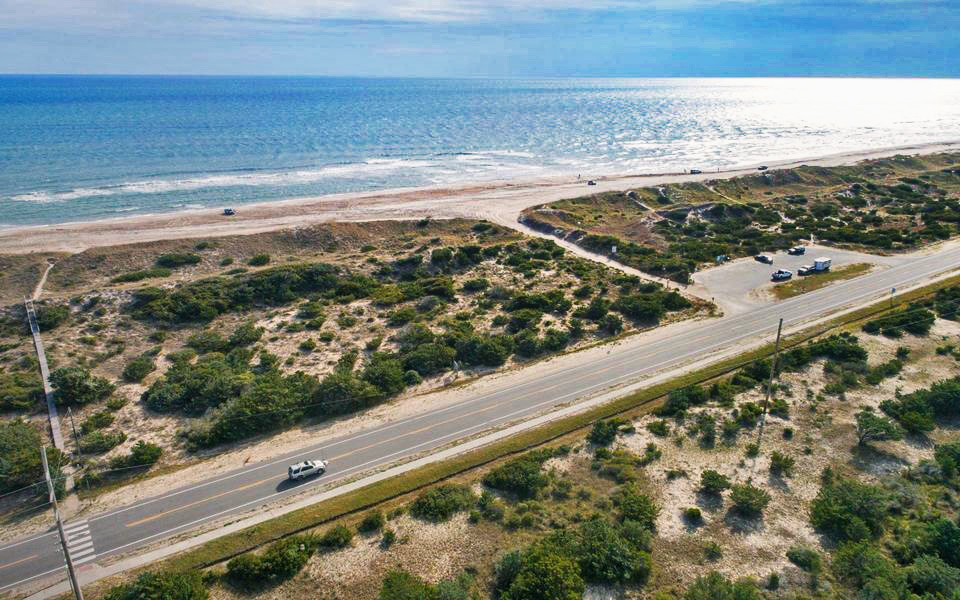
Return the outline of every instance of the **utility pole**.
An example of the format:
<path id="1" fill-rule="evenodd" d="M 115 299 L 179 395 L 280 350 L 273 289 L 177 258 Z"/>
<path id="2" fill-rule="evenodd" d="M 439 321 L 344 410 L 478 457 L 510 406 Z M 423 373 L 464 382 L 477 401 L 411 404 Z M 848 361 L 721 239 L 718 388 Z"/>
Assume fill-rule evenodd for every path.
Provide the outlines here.
<path id="1" fill-rule="evenodd" d="M 50 473 L 45 447 L 41 447 L 41 453 L 45 476 L 48 488 L 50 501 L 52 505 L 65 559 L 69 577 L 76 600 L 83 600 L 82 592 L 76 576 L 67 541 L 57 503 L 55 489 Z"/>
<path id="2" fill-rule="evenodd" d="M 80 439 L 78 435 L 71 409 L 69 406 L 67 410 L 71 425 L 75 441 L 77 457 L 82 459 L 82 453 L 80 447 Z"/>
<path id="3" fill-rule="evenodd" d="M 770 374 L 766 391 L 758 436 L 758 446 L 761 440 L 769 405 L 774 377 L 777 367 L 782 329 L 783 319 L 780 317 L 775 344 L 775 351 L 772 363 L 770 369 Z"/>

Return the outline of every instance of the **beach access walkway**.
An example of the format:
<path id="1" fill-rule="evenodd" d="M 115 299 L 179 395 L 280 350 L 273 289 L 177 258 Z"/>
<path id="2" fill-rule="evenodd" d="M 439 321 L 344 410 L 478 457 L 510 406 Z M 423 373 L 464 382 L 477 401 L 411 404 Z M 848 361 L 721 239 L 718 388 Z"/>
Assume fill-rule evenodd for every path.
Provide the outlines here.
<path id="1" fill-rule="evenodd" d="M 55 448 L 61 451 L 65 451 L 58 415 L 49 378 L 49 370 L 33 303 L 31 299 L 24 299 L 25 308 L 39 362 L 49 417 L 51 435 Z"/>

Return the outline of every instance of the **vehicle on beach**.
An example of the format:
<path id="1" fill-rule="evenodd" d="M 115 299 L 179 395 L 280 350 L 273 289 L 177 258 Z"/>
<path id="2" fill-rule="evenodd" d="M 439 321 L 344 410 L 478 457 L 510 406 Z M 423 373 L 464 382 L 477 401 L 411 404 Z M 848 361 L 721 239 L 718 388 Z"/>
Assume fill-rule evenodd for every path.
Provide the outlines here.
<path id="1" fill-rule="evenodd" d="M 763 166 L 759 166 L 758 169 L 760 171 L 764 171 L 768 169 L 768 166 L 764 165 Z"/>
<path id="2" fill-rule="evenodd" d="M 288 466 L 288 479 L 295 481 L 311 476 L 325 473 L 327 465 L 327 461 L 321 460 L 308 460 Z"/>
<path id="3" fill-rule="evenodd" d="M 788 254 L 793 255 L 804 255 L 805 253 L 806 248 L 802 246 L 796 246 L 794 247 L 793 247 L 788 250 Z"/>
<path id="4" fill-rule="evenodd" d="M 758 262 L 769 264 L 773 264 L 774 260 L 770 255 L 763 254 L 759 254 L 753 258 Z"/>
<path id="5" fill-rule="evenodd" d="M 691 169 L 690 172 L 690 174 L 700 174 L 703 172 L 699 169 Z"/>
<path id="6" fill-rule="evenodd" d="M 592 180 L 588 180 L 587 185 L 589 186 L 593 186 L 597 185 L 596 181 Z"/>
<path id="7" fill-rule="evenodd" d="M 792 271 L 780 269 L 772 274 L 771 279 L 774 281 L 782 281 L 791 279 L 793 275 Z"/>
<path id="8" fill-rule="evenodd" d="M 231 208 L 224 208 L 223 211 L 223 215 L 228 216 L 232 216 L 236 214 L 235 209 Z"/>

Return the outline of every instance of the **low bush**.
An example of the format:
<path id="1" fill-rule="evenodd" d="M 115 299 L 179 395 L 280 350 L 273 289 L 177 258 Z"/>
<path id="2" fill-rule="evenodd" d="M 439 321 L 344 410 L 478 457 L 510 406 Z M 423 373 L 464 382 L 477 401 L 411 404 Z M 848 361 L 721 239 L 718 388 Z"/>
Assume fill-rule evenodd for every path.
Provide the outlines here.
<path id="1" fill-rule="evenodd" d="M 867 539 L 880 534 L 886 513 L 887 499 L 881 488 L 849 479 L 841 479 L 824 484 L 811 505 L 810 518 L 813 525 L 836 541 L 857 541 Z"/>
<path id="2" fill-rule="evenodd" d="M 385 524 L 386 520 L 382 512 L 378 510 L 374 510 L 367 513 L 357 527 L 358 531 L 368 533 L 380 530 Z"/>
<path id="3" fill-rule="evenodd" d="M 467 486 L 456 484 L 442 484 L 424 492 L 411 504 L 410 511 L 411 515 L 424 520 L 434 522 L 441 522 L 449 520 L 454 514 L 467 510 L 476 504 L 477 499 L 474 493 Z"/>
<path id="4" fill-rule="evenodd" d="M 934 323 L 936 316 L 933 312 L 919 305 L 911 304 L 907 309 L 869 321 L 862 326 L 863 331 L 869 334 L 876 334 L 880 333 L 886 336 L 897 338 L 902 336 L 904 332 L 919 336 L 927 335 Z"/>
<path id="5" fill-rule="evenodd" d="M 730 479 L 714 470 L 706 470 L 701 473 L 700 486 L 700 491 L 709 494 L 719 494 L 731 487 Z"/>
<path id="6" fill-rule="evenodd" d="M 531 498 L 548 485 L 550 479 L 542 471 L 542 464 L 554 455 L 551 450 L 536 450 L 510 460 L 486 473 L 482 480 L 484 485 L 498 490 L 512 493 L 523 499 Z"/>
<path id="7" fill-rule="evenodd" d="M 753 518 L 759 517 L 770 502 L 771 498 L 768 492 L 749 483 L 732 485 L 730 497 L 736 511 L 743 516 Z"/>
<path id="8" fill-rule="evenodd" d="M 113 459 L 110 463 L 111 469 L 138 468 L 146 468 L 156 463 L 161 457 L 163 453 L 163 449 L 155 444 L 139 440 L 131 449 L 130 453 L 125 456 L 119 456 Z"/>
<path id="9" fill-rule="evenodd" d="M 201 571 L 195 570 L 183 573 L 163 572 L 159 573 L 149 572 L 142 573 L 132 582 L 111 588 L 102 596 L 103 600 L 207 600 L 210 596 L 204 583 Z"/>
<path id="10" fill-rule="evenodd" d="M 172 273 L 171 269 L 162 267 L 154 268 L 130 272 L 119 275 L 111 279 L 111 283 L 123 283 L 136 282 L 152 278 L 160 278 L 169 277 Z"/>
<path id="11" fill-rule="evenodd" d="M 818 552 L 809 548 L 798 546 L 794 546 L 789 548 L 786 554 L 787 558 L 793 563 L 805 571 L 812 573 L 818 573 L 821 569 L 821 558 Z"/>
<path id="12" fill-rule="evenodd" d="M 123 381 L 134 383 L 139 383 L 150 373 L 154 371 L 156 367 L 153 357 L 148 355 L 140 355 L 126 365 L 122 373 Z"/>
<path id="13" fill-rule="evenodd" d="M 714 571 L 705 576 L 698 576 L 685 593 L 683 597 L 684 600 L 763 600 L 763 596 L 752 580 L 742 579 L 732 582 L 720 573 Z"/>
<path id="14" fill-rule="evenodd" d="M 353 538 L 353 533 L 350 529 L 343 525 L 338 525 L 327 530 L 317 543 L 319 547 L 328 550 L 334 550 L 341 549 L 348 546 L 351 542 Z"/>
<path id="15" fill-rule="evenodd" d="M 0 373 L 0 412 L 19 411 L 30 411 L 41 407 L 45 401 L 45 397 L 42 382 L 39 376 L 33 372 L 28 373 L 15 371 Z"/>
<path id="16" fill-rule="evenodd" d="M 54 392 L 54 398 L 59 405 L 80 405 L 92 403 L 105 399 L 113 393 L 116 387 L 103 377 L 95 377 L 84 367 L 63 367 L 55 370 L 50 374 L 50 382 Z"/>
<path id="17" fill-rule="evenodd" d="M 230 560 L 227 564 L 226 578 L 235 586 L 243 590 L 250 590 L 279 583 L 293 577 L 303 568 L 318 546 L 316 538 L 312 536 L 296 535 L 271 544 L 262 554 L 244 554 Z"/>
<path id="18" fill-rule="evenodd" d="M 97 454 L 106 452 L 121 444 L 126 441 L 127 435 L 121 431 L 110 432 L 96 431 L 82 437 L 80 441 L 80 449 L 83 454 Z"/>
<path id="19" fill-rule="evenodd" d="M 199 264 L 202 260 L 199 255 L 192 253 L 167 253 L 159 256 L 156 260 L 157 265 L 170 269 L 185 266 Z"/>

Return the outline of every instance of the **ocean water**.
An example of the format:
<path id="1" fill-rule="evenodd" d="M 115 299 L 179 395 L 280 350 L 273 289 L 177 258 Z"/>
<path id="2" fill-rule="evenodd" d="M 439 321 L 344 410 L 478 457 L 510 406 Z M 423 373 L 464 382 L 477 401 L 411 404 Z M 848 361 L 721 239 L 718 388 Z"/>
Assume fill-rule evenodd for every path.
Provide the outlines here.
<path id="1" fill-rule="evenodd" d="M 5 76 L 0 77 L 0 227 L 87 221 L 141 213 L 159 213 L 199 207 L 240 206 L 245 203 L 344 192 L 555 175 L 590 177 L 615 173 L 655 173 L 697 168 L 704 170 L 907 144 L 960 140 L 960 80 L 832 79 L 416 79 L 169 77 Z"/>

